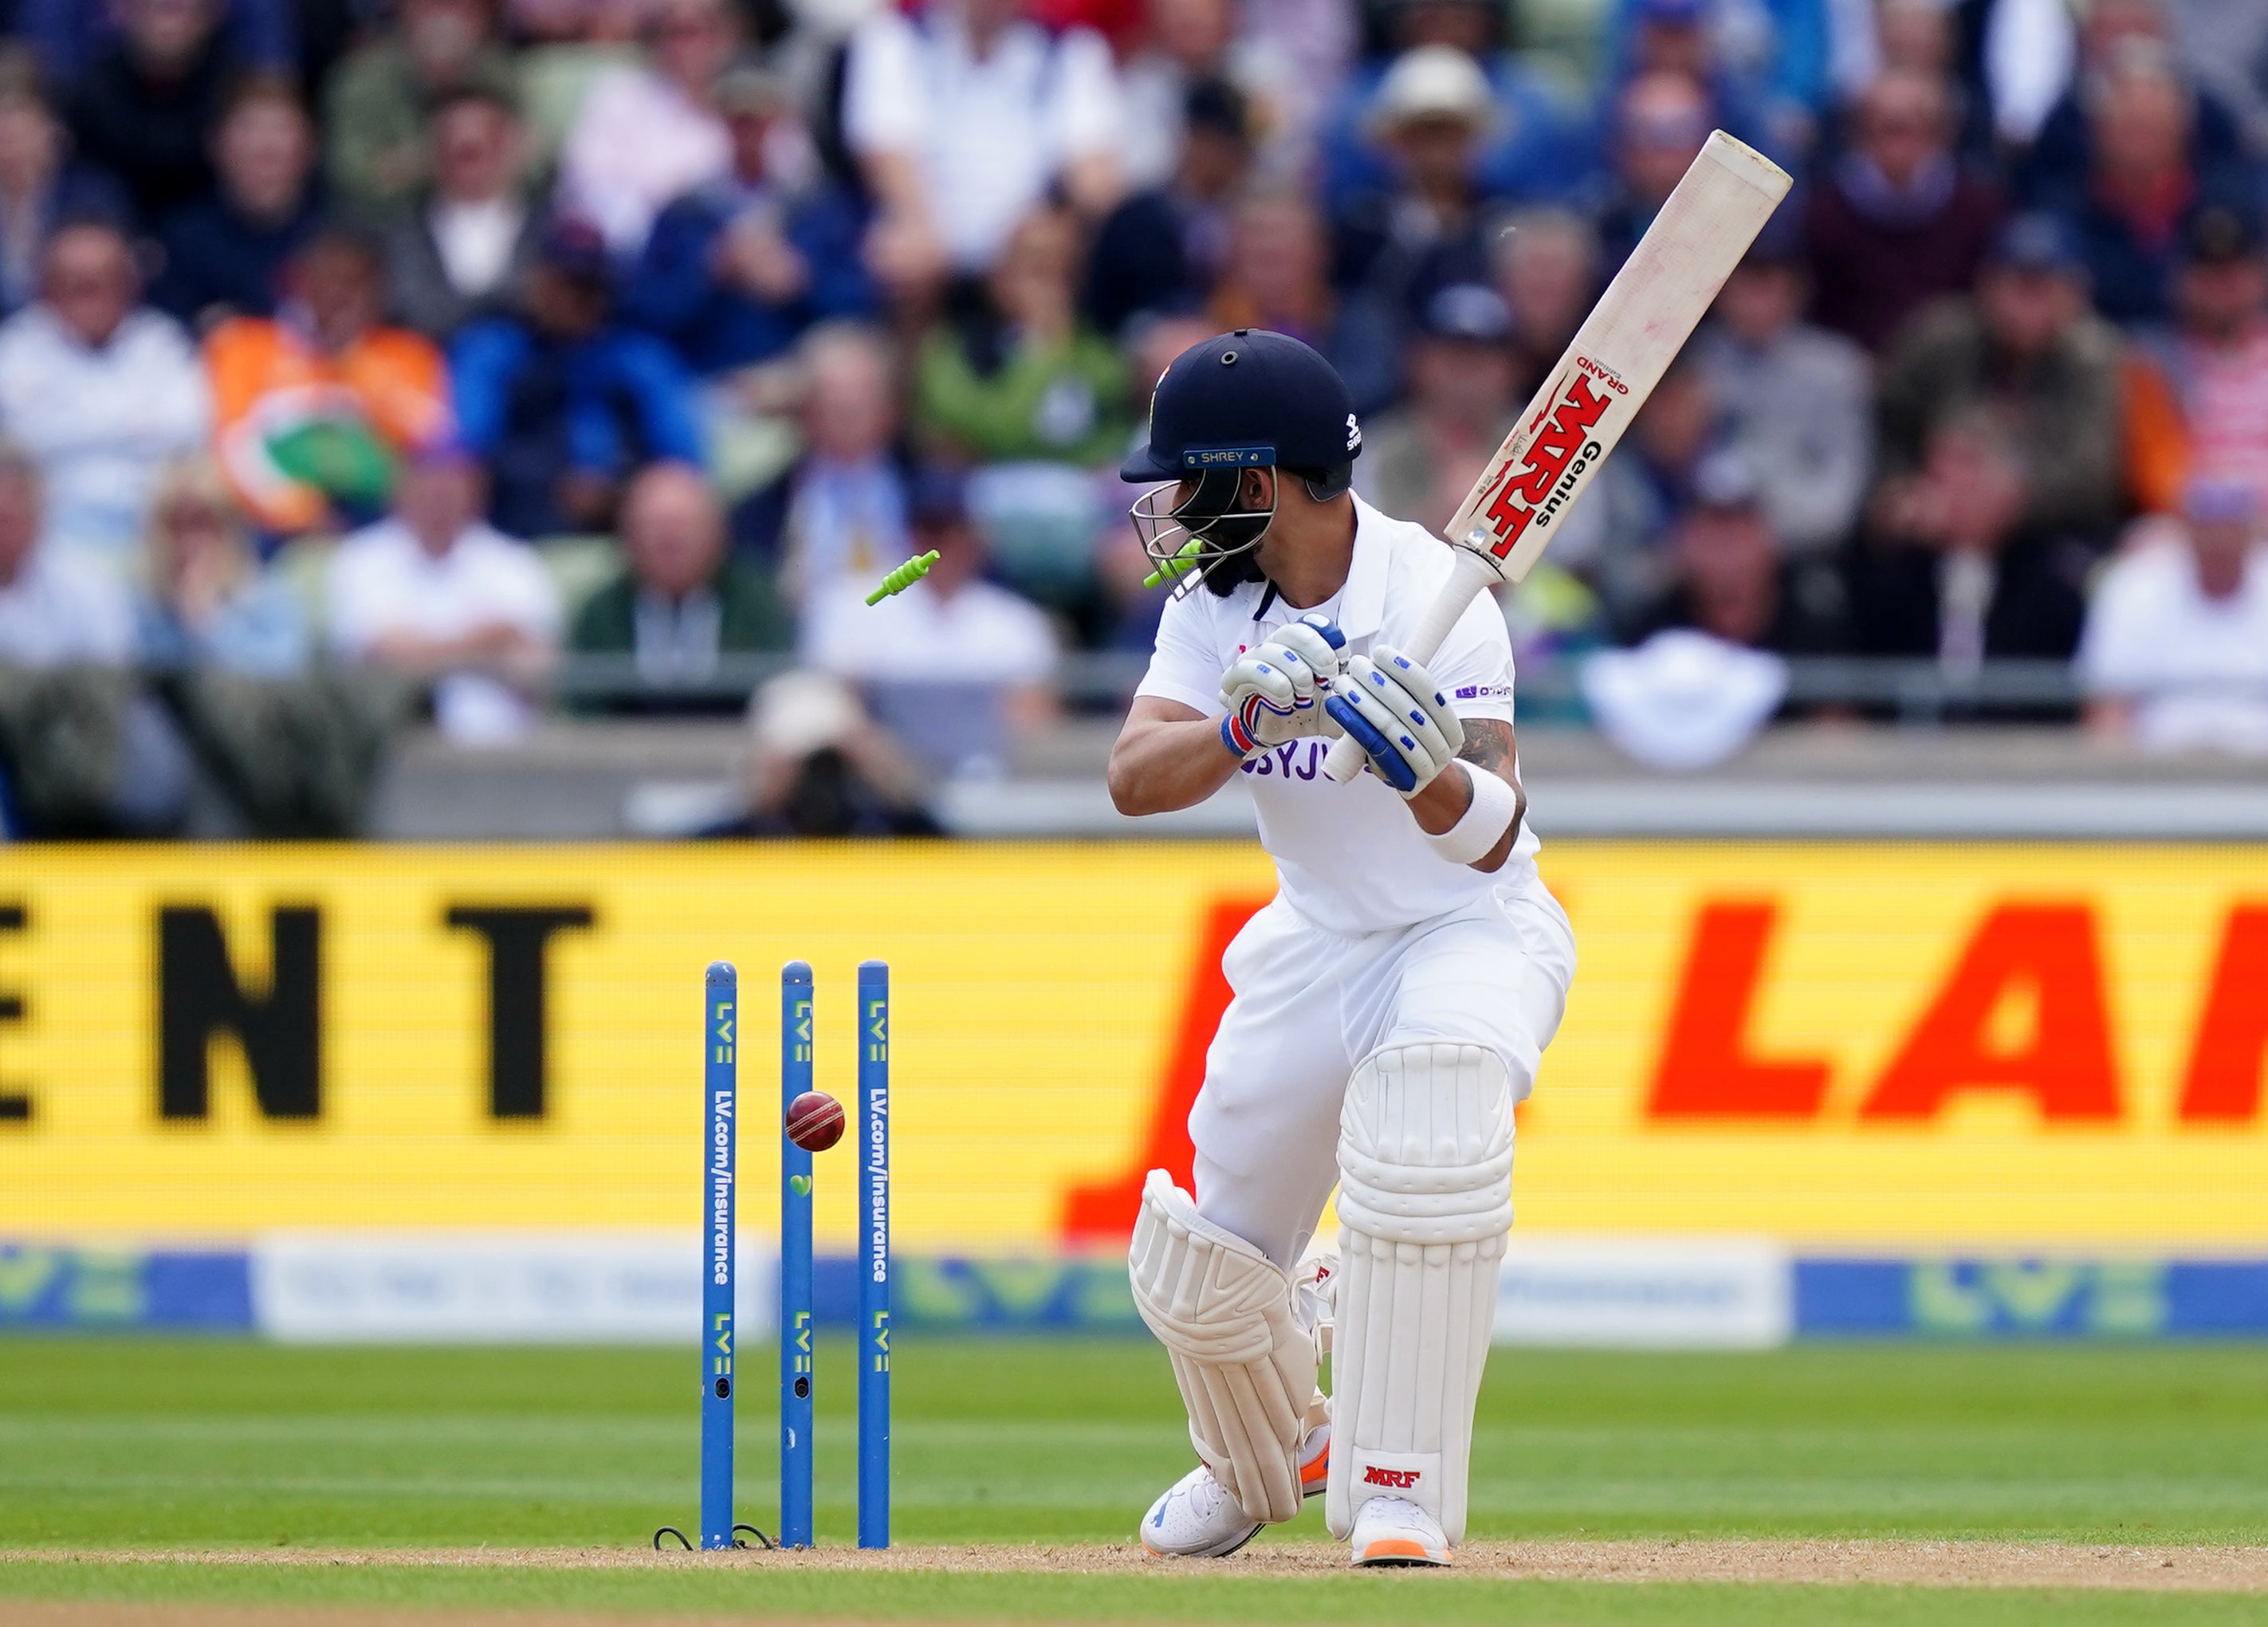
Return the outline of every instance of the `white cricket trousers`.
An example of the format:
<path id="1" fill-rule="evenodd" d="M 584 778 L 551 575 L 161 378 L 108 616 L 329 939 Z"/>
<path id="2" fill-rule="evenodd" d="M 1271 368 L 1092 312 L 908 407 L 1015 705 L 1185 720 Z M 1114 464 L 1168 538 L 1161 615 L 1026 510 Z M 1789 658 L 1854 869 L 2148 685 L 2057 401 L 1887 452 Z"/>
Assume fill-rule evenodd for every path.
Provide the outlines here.
<path id="1" fill-rule="evenodd" d="M 1426 1041 L 1457 1041 L 1495 1048 L 1507 1065 L 1517 1099 L 1525 1099 L 1562 1017 L 1576 959 L 1567 916 L 1528 865 L 1504 881 L 1465 908 L 1397 929 L 1351 936 L 1319 928 L 1278 898 L 1259 911 L 1228 946 L 1222 968 L 1233 995 L 1207 1055 L 1206 1078 L 1190 1115 L 1197 1206 L 1203 1216 L 1251 1242 L 1289 1270 L 1305 1252 L 1338 1175 L 1336 1157 L 1342 1097 L 1356 1064 L 1379 1048 Z"/>

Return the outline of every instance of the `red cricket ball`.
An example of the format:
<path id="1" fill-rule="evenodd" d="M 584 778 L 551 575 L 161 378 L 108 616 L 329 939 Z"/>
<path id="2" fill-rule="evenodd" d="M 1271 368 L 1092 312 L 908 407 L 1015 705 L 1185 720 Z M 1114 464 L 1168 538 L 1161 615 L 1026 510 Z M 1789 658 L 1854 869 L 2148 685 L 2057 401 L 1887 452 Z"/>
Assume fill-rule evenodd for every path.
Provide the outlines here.
<path id="1" fill-rule="evenodd" d="M 789 1105 L 784 1118 L 784 1133 L 795 1145 L 813 1152 L 827 1151 L 841 1140 L 845 1126 L 845 1115 L 840 1103 L 828 1093 L 814 1090 L 799 1094 Z"/>

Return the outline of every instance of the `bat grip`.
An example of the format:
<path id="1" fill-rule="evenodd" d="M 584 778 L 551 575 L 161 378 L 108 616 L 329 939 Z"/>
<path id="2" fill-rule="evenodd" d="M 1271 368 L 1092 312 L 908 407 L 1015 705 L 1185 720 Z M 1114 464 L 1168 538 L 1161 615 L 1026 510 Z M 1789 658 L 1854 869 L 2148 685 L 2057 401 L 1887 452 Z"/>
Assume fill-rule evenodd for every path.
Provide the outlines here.
<path id="1" fill-rule="evenodd" d="M 1498 570 L 1488 556 L 1462 546 L 1455 548 L 1452 572 L 1400 652 L 1421 665 L 1432 662 L 1473 600 L 1500 579 Z M 1332 782 L 1344 784 L 1354 778 L 1367 760 L 1360 746 L 1351 737 L 1343 735 L 1334 742 L 1325 755 L 1324 773 Z"/>

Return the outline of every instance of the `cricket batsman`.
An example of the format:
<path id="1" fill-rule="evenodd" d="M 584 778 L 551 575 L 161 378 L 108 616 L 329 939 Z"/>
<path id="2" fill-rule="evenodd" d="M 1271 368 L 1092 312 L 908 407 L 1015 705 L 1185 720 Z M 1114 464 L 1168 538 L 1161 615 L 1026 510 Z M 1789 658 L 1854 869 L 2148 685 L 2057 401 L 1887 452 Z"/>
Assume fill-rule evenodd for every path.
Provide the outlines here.
<path id="1" fill-rule="evenodd" d="M 1280 887 L 1226 950 L 1222 970 L 1234 995 L 1209 1049 L 1204 1083 L 1190 1115 L 1195 1193 L 1150 1173 L 1129 1257 L 1133 1292 L 1143 1317 L 1168 1351 L 1200 1463 L 1152 1505 L 1139 1532 L 1151 1552 L 1187 1557 L 1226 1556 L 1323 1491 L 1329 1528 L 1360 1565 L 1443 1564 L 1463 1536 L 1475 1401 L 1493 1324 L 1498 1270 L 1510 1223 L 1513 1116 L 1560 1022 L 1576 957 L 1569 920 L 1537 875 L 1514 750 L 1511 644 L 1494 600 L 1476 599 L 1427 665 L 1398 652 L 1450 573 L 1453 549 L 1421 526 L 1377 512 L 1350 490 L 1362 435 L 1345 386 L 1324 358 L 1295 338 L 1257 329 L 1222 335 L 1182 353 L 1155 388 L 1147 440 L 1121 468 L 1126 481 L 1153 482 L 1130 511 L 1147 552 L 1177 584 L 1108 769 L 1113 802 L 1130 815 L 1186 808 L 1244 775 Z M 1344 732 L 1365 749 L 1369 771 L 1339 785 L 1321 772 L 1326 749 Z M 1337 1187 L 1340 1257 L 1301 1263 L 1332 1188 Z M 1328 1322 L 1335 1394 L 1316 1391 Z"/>

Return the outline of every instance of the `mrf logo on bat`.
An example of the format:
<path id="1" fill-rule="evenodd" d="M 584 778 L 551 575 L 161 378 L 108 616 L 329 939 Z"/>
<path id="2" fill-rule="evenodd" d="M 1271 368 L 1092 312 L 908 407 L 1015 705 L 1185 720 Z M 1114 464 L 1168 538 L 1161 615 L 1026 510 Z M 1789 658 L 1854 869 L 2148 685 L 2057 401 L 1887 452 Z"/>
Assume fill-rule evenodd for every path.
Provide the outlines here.
<path id="1" fill-rule="evenodd" d="M 1628 387 L 1613 370 L 1579 354 L 1528 427 L 1531 438 L 1517 461 L 1505 466 L 1502 483 L 1482 514 L 1498 541 L 1488 550 L 1498 559 L 1506 558 L 1530 523 L 1545 527 L 1571 497 L 1587 470 L 1605 454 L 1602 443 L 1592 435 L 1610 406 L 1629 394 Z"/>

